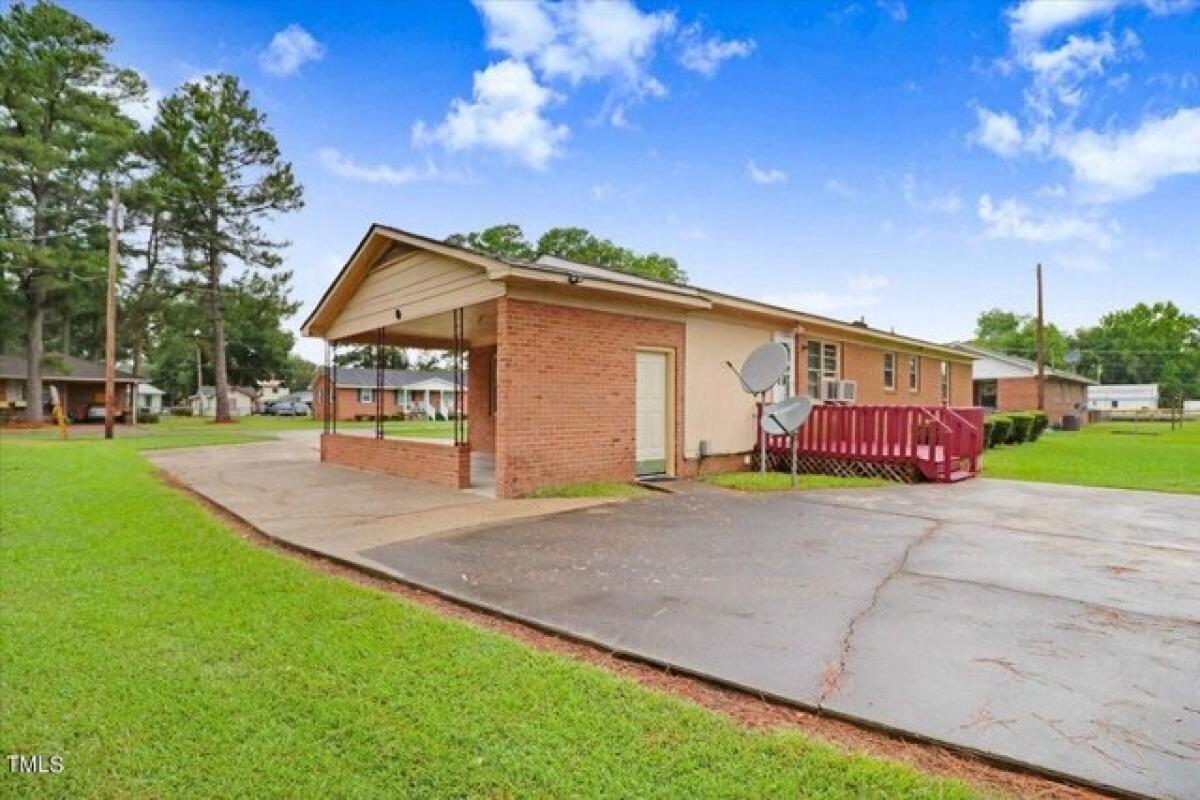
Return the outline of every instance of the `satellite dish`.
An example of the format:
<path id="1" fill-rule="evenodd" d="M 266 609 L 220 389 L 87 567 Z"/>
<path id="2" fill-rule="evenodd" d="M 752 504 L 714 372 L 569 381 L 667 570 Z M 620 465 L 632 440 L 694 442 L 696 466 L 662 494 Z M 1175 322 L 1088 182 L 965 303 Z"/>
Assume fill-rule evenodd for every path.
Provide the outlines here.
<path id="1" fill-rule="evenodd" d="M 802 396 L 795 396 L 769 406 L 761 418 L 760 425 L 764 432 L 770 435 L 788 435 L 794 433 L 807 419 L 811 412 L 813 404 L 810 398 Z"/>
<path id="2" fill-rule="evenodd" d="M 783 344 L 776 342 L 761 345 L 747 357 L 738 375 L 746 392 L 753 394 L 765 392 L 777 382 L 787 371 L 789 356 L 789 351 Z"/>

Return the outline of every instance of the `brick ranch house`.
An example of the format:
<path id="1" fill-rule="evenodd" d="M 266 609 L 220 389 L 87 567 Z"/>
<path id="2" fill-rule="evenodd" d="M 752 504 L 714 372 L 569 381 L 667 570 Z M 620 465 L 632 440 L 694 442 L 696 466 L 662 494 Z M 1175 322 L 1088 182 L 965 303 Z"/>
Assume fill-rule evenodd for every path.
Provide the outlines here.
<path id="1" fill-rule="evenodd" d="M 972 355 L 942 345 L 686 285 L 666 283 L 546 256 L 531 264 L 498 259 L 404 231 L 373 224 L 301 329 L 332 344 L 371 344 L 421 348 L 463 348 L 470 382 L 468 439 L 453 447 L 439 442 L 364 437 L 332 432 L 322 435 L 321 458 L 327 461 L 463 486 L 470 485 L 471 452 L 492 454 L 497 497 L 521 496 L 540 486 L 591 480 L 628 480 L 651 473 L 687 477 L 698 473 L 743 467 L 756 441 L 756 406 L 725 363 L 739 364 L 759 345 L 778 340 L 796 354 L 773 399 L 799 392 L 819 398 L 854 395 L 858 403 L 914 406 L 967 405 L 972 394 Z"/>
<path id="2" fill-rule="evenodd" d="M 1028 411 L 1038 408 L 1036 363 L 1027 359 L 995 352 L 966 343 L 959 343 L 954 346 L 965 353 L 974 356 L 973 389 L 972 403 L 991 411 Z M 1081 425 L 1086 423 L 1087 411 L 1087 388 L 1096 382 L 1076 373 L 1045 367 L 1045 409 L 1051 425 L 1061 428 L 1064 416 L 1071 415 L 1077 417 Z"/>
<path id="3" fill-rule="evenodd" d="M 421 414 L 432 417 L 439 413 L 453 413 L 456 407 L 455 385 L 450 370 L 404 370 L 384 369 L 383 374 L 383 412 L 387 417 L 399 414 Z M 369 368 L 336 367 L 336 401 L 332 391 L 332 368 L 321 367 L 312 383 L 313 395 L 313 417 L 318 420 L 328 419 L 335 408 L 338 420 L 350 420 L 372 417 L 377 413 L 377 370 Z M 458 401 L 464 409 L 468 407 L 466 387 L 461 389 L 462 399 Z"/>
<path id="4" fill-rule="evenodd" d="M 48 354 L 44 357 L 42 370 L 43 384 L 44 417 L 48 419 L 50 414 L 51 387 L 55 388 L 70 421 L 86 420 L 87 408 L 92 404 L 104 404 L 104 364 L 62 354 Z M 25 413 L 27 393 L 28 359 L 25 354 L 2 354 L 0 358 L 0 412 L 7 418 L 23 418 Z M 123 419 L 130 406 L 138 381 L 133 375 L 120 370 L 115 370 L 116 406 L 118 419 Z"/>

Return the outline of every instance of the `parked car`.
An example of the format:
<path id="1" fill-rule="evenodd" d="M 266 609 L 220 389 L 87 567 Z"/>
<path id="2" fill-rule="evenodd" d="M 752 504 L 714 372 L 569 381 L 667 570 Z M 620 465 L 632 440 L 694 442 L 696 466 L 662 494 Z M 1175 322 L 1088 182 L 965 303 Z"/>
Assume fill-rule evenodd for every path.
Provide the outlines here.
<path id="1" fill-rule="evenodd" d="M 105 405 L 101 403 L 87 405 L 83 422 L 104 422 L 105 418 Z M 115 422 L 123 422 L 124 418 L 124 411 L 121 409 L 116 409 L 114 415 Z"/>
<path id="2" fill-rule="evenodd" d="M 270 404 L 265 408 L 263 413 L 267 415 L 284 416 L 307 416 L 311 414 L 311 410 L 306 402 L 295 400 L 281 400 Z"/>

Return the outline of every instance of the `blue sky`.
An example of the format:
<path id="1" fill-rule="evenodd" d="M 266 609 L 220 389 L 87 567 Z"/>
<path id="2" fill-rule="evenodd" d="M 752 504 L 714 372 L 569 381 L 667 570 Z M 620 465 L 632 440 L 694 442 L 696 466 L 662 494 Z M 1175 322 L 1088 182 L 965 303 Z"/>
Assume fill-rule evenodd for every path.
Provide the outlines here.
<path id="1" fill-rule="evenodd" d="M 71 3 L 71 7 L 117 37 L 116 60 L 141 71 L 158 94 L 206 72 L 233 71 L 251 89 L 306 188 L 307 207 L 275 225 L 293 244 L 287 254 L 303 319 L 372 220 L 436 236 L 515 221 L 533 238 L 552 225 L 580 225 L 632 248 L 675 255 L 694 283 L 937 340 L 967 337 L 980 310 L 995 306 L 1028 312 L 1033 306 L 1033 264 L 1046 263 L 1049 318 L 1072 329 L 1139 300 L 1172 299 L 1191 312 L 1200 312 L 1200 4 L 1192 0 L 1106 0 L 1012 3 L 680 3 L 569 0 L 565 3 Z M 317 358 L 319 345 L 303 341 L 300 352 Z"/>

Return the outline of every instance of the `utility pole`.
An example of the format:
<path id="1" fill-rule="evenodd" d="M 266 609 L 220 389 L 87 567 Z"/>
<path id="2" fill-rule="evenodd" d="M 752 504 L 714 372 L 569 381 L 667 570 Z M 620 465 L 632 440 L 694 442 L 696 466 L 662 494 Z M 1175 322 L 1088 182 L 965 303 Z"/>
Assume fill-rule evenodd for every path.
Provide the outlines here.
<path id="1" fill-rule="evenodd" d="M 119 225 L 119 196 L 117 187 L 114 181 L 112 189 L 109 242 L 106 305 L 105 376 L 105 439 L 112 439 L 114 434 L 115 394 L 116 284 L 117 272 Z"/>
<path id="2" fill-rule="evenodd" d="M 1038 262 L 1036 271 L 1037 297 L 1036 336 L 1037 362 L 1037 406 L 1039 411 L 1045 411 L 1045 366 L 1043 288 L 1043 280 L 1042 265 Z"/>

